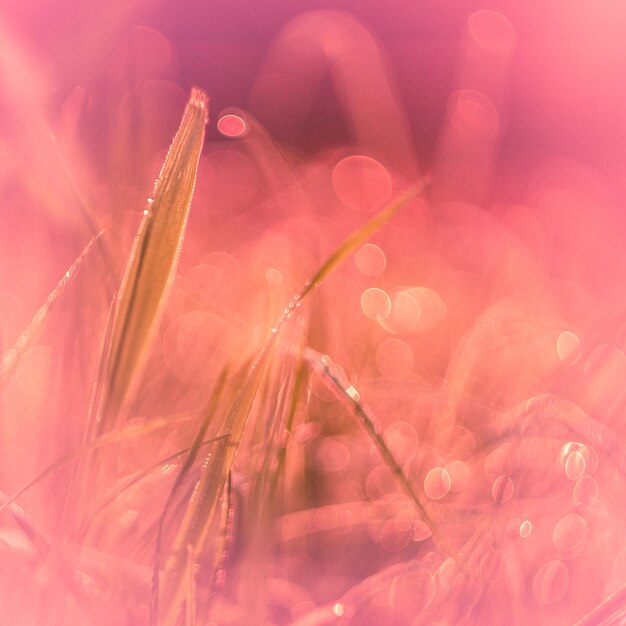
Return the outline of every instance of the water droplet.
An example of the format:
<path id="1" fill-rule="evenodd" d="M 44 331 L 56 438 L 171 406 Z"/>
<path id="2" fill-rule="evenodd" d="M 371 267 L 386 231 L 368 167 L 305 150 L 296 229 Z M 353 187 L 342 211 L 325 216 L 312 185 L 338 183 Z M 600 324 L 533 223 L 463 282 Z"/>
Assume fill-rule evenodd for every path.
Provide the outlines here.
<path id="1" fill-rule="evenodd" d="M 520 459 L 520 455 L 515 445 L 507 442 L 490 452 L 487 456 L 484 462 L 484 473 L 487 479 L 492 482 L 496 480 L 498 476 L 505 475 L 510 475 L 516 470 L 519 465 Z"/>
<path id="2" fill-rule="evenodd" d="M 590 476 L 586 475 L 580 477 L 577 481 L 573 491 L 573 501 L 575 505 L 589 506 L 598 496 L 599 491 L 596 480 Z"/>
<path id="3" fill-rule="evenodd" d="M 567 456 L 565 464 L 565 473 L 570 480 L 576 480 L 585 474 L 585 460 L 582 454 L 578 451 L 574 451 Z"/>
<path id="4" fill-rule="evenodd" d="M 492 487 L 492 497 L 495 502 L 499 504 L 502 504 L 508 501 L 512 498 L 514 491 L 514 485 L 512 479 L 505 475 L 499 475 L 494 481 Z"/>
<path id="5" fill-rule="evenodd" d="M 468 30 L 474 41 L 486 50 L 493 54 L 500 55 L 508 55 L 514 50 L 516 37 L 514 28 L 510 21 L 503 15 L 497 11 L 482 9 L 471 14 L 468 20 Z"/>
<path id="6" fill-rule="evenodd" d="M 3 358 L 3 367 L 7 370 L 12 367 L 15 362 L 17 358 L 17 352 L 13 347 L 4 353 Z"/>
<path id="7" fill-rule="evenodd" d="M 345 609 L 343 604 L 338 602 L 333 607 L 333 612 L 336 616 L 340 617 L 344 615 Z"/>
<path id="8" fill-rule="evenodd" d="M 533 582 L 533 592 L 536 600 L 541 604 L 545 605 L 554 603 L 561 599 L 567 590 L 569 583 L 569 574 L 567 569 L 561 560 L 554 560 L 546 563 L 540 567 L 535 576 Z"/>
<path id="9" fill-rule="evenodd" d="M 271 268 L 266 271 L 265 276 L 266 279 L 269 284 L 277 285 L 282 282 L 282 274 L 278 269 Z"/>
<path id="10" fill-rule="evenodd" d="M 448 116 L 450 127 L 463 137 L 488 140 L 496 135 L 499 125 L 499 117 L 497 108 L 494 104 L 484 93 L 471 89 L 462 89 L 451 94 L 448 100 Z"/>
<path id="11" fill-rule="evenodd" d="M 521 524 L 519 529 L 519 533 L 522 538 L 527 538 L 532 532 L 532 523 L 528 520 L 524 520 Z"/>
<path id="12" fill-rule="evenodd" d="M 362 155 L 354 155 L 343 158 L 334 168 L 332 174 L 332 186 L 339 200 L 354 210 L 367 213 L 379 206 L 391 195 L 392 183 L 390 174 L 381 163 L 370 157 Z"/>
<path id="13" fill-rule="evenodd" d="M 467 465 L 463 461 L 457 460 L 453 460 L 445 465 L 445 469 L 449 473 L 451 480 L 451 491 L 457 492 L 461 491 L 468 481 L 470 476 L 470 471 Z"/>
<path id="14" fill-rule="evenodd" d="M 391 311 L 391 301 L 387 293 L 381 289 L 377 288 L 368 288 L 362 293 L 360 301 L 362 311 L 368 318 L 376 321 L 384 319 L 388 316 Z"/>
<path id="15" fill-rule="evenodd" d="M 226 137 L 233 138 L 238 138 L 244 136 L 248 129 L 247 123 L 242 116 L 231 113 L 224 114 L 218 119 L 217 128 L 220 133 Z"/>
<path id="16" fill-rule="evenodd" d="M 360 399 L 360 395 L 359 393 L 354 386 L 349 386 L 345 391 L 346 393 L 353 401 L 358 402 Z"/>
<path id="17" fill-rule="evenodd" d="M 424 481 L 424 491 L 428 497 L 434 500 L 438 500 L 444 498 L 449 492 L 451 484 L 451 478 L 447 471 L 441 467 L 435 467 L 429 471 Z"/>
<path id="18" fill-rule="evenodd" d="M 412 532 L 410 527 L 403 530 L 399 530 L 394 519 L 388 519 L 383 525 L 381 529 L 379 538 L 381 546 L 386 550 L 392 552 L 398 552 L 404 549 L 408 545 L 412 538 Z"/>
<path id="19" fill-rule="evenodd" d="M 371 500 L 375 500 L 384 496 L 392 491 L 396 487 L 393 471 L 386 465 L 379 465 L 371 470 L 365 480 L 365 490 L 366 494 Z"/>
<path id="20" fill-rule="evenodd" d="M 597 466 L 597 455 L 594 449 L 578 442 L 570 441 L 565 444 L 562 448 L 559 457 L 559 463 L 565 474 L 571 480 L 576 480 L 585 474 L 592 474 L 595 470 Z"/>
<path id="21" fill-rule="evenodd" d="M 386 258 L 382 249 L 378 246 L 371 243 L 364 244 L 355 254 L 353 258 L 358 269 L 364 274 L 372 276 L 380 275 L 384 271 L 386 264 Z"/>
<path id="22" fill-rule="evenodd" d="M 510 563 L 506 552 L 500 549 L 489 548 L 483 556 L 480 563 L 480 571 L 483 581 L 491 583 L 496 582 L 505 578 L 508 574 L 510 570 Z"/>
<path id="23" fill-rule="evenodd" d="M 584 547 L 587 539 L 587 521 L 578 514 L 572 513 L 566 515 L 559 520 L 554 529 L 552 539 L 553 543 L 558 550 L 562 552 L 576 552 Z"/>
<path id="24" fill-rule="evenodd" d="M 416 520 L 414 525 L 413 532 L 413 541 L 419 542 L 424 540 L 428 538 L 432 535 L 432 530 L 421 520 Z"/>
<path id="25" fill-rule="evenodd" d="M 563 361 L 567 360 L 570 356 L 574 356 L 578 349 L 581 340 L 573 333 L 569 331 L 564 331 L 558 336 L 557 343 L 557 353 L 560 360 Z"/>

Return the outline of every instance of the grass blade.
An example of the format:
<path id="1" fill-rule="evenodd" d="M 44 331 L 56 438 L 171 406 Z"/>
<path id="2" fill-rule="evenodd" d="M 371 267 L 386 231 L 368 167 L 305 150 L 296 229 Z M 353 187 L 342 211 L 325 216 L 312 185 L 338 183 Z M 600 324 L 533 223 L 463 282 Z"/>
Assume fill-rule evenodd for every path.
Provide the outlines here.
<path id="1" fill-rule="evenodd" d="M 423 179 L 375 215 L 361 227 L 349 234 L 328 258 L 324 262 L 296 295 L 285 310 L 276 327 L 278 329 L 289 319 L 305 297 L 316 287 L 344 260 L 394 216 L 406 203 L 423 192 L 428 182 L 427 178 Z"/>
<path id="2" fill-rule="evenodd" d="M 183 421 L 169 418 L 164 418 L 152 421 L 145 425 L 137 426 L 133 426 L 120 430 L 112 431 L 94 439 L 76 450 L 70 452 L 48 466 L 29 481 L 8 499 L 0 504 L 0 513 L 2 511 L 35 485 L 54 473 L 73 462 L 79 460 L 83 455 L 92 450 L 154 432 L 158 430 L 170 427 L 177 421 Z M 183 418 L 187 420 L 190 418 Z"/>
<path id="3" fill-rule="evenodd" d="M 100 239 L 104 231 L 100 232 L 92 238 L 64 274 L 26 328 L 21 334 L 14 347 L 5 351 L 0 362 L 0 384 L 2 384 L 15 369 L 21 357 L 27 349 L 37 338 L 51 309 L 74 276 L 76 272 L 96 242 Z"/>
<path id="4" fill-rule="evenodd" d="M 102 377 L 98 382 L 95 404 L 96 434 L 115 426 L 119 413 L 135 387 L 141 367 L 144 362 L 178 262 L 197 174 L 197 169 L 204 139 L 208 105 L 207 97 L 201 91 L 193 89 L 180 126 L 173 140 L 147 206 L 130 255 L 115 305 L 108 342 L 103 355 Z"/>
<path id="5" fill-rule="evenodd" d="M 386 442 L 381 427 L 373 413 L 361 400 L 360 395 L 356 389 L 338 368 L 334 367 L 330 357 L 318 353 L 311 348 L 307 348 L 305 355 L 306 360 L 339 395 L 345 401 L 349 403 L 361 424 L 375 444 L 386 465 L 391 469 L 396 479 L 419 513 L 422 520 L 430 530 L 435 541 L 448 555 L 456 559 L 456 554 L 448 544 L 430 515 L 425 505 Z"/>
<path id="6" fill-rule="evenodd" d="M 155 463 L 134 473 L 121 484 L 116 486 L 104 495 L 93 508 L 93 510 L 84 523 L 80 531 L 77 535 L 80 542 L 82 542 L 90 527 L 94 518 L 107 508 L 111 504 L 122 494 L 148 476 L 150 473 L 188 453 L 192 450 L 191 446 L 180 450 L 164 458 L 160 459 Z M 227 433 L 213 438 L 203 440 L 200 447 L 204 447 L 222 439 L 228 438 L 231 435 Z"/>
<path id="7" fill-rule="evenodd" d="M 153 611 L 151 624 L 159 623 L 168 626 L 175 623 L 184 607 L 186 583 L 185 578 L 188 545 L 192 545 L 195 553 L 200 554 L 212 525 L 212 521 L 227 478 L 231 470 L 237 450 L 245 429 L 255 397 L 280 331 L 287 321 L 291 318 L 306 296 L 328 276 L 336 267 L 397 213 L 399 209 L 424 189 L 425 183 L 422 181 L 386 207 L 365 224 L 348 235 L 305 284 L 284 310 L 268 339 L 250 366 L 245 379 L 236 394 L 230 409 L 220 427 L 220 431 L 232 433 L 230 439 L 221 441 L 205 460 L 200 478 L 188 506 L 165 563 L 163 574 L 164 582 L 164 595 L 160 623 L 153 599 Z"/>
<path id="8" fill-rule="evenodd" d="M 191 469 L 203 444 L 205 435 L 210 422 L 216 411 L 225 386 L 228 375 L 228 368 L 226 365 L 222 370 L 209 400 L 208 405 L 204 411 L 204 415 L 186 459 L 178 474 L 170 490 L 158 523 L 157 535 L 155 548 L 151 596 L 151 619 L 154 623 L 158 612 L 160 579 L 160 569 L 163 531 L 166 518 L 170 508 L 174 503 L 178 492 Z M 191 544 L 187 543 L 187 559 L 189 557 Z"/>

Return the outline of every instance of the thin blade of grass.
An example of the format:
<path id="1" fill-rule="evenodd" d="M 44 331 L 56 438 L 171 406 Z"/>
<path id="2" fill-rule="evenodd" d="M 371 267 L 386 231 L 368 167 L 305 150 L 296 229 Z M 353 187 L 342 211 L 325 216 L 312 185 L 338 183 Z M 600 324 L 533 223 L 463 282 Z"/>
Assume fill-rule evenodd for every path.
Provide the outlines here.
<path id="1" fill-rule="evenodd" d="M 183 574 L 186 555 L 186 546 L 191 544 L 197 555 L 205 543 L 225 483 L 232 466 L 238 445 L 244 432 L 248 417 L 267 362 L 268 352 L 272 344 L 269 343 L 252 365 L 246 378 L 239 390 L 222 426 L 225 432 L 232 433 L 228 439 L 220 441 L 213 452 L 205 459 L 200 477 L 184 515 L 178 532 L 175 538 L 163 572 L 165 593 L 163 625 L 174 624 L 180 610 L 184 592 L 184 581 Z M 158 612 L 154 610 L 155 620 Z"/>
<path id="2" fill-rule="evenodd" d="M 103 354 L 102 378 L 98 381 L 97 404 L 95 408 L 96 432 L 100 433 L 114 426 L 119 413 L 133 391 L 151 345 L 151 339 L 157 324 L 173 278 L 180 253 L 197 174 L 197 170 L 204 139 L 208 102 L 206 95 L 199 90 L 193 89 L 180 126 L 173 140 L 147 206 L 133 246 L 116 301 L 108 344 Z"/>
<path id="3" fill-rule="evenodd" d="M 299 306 L 304 298 L 316 287 L 344 260 L 366 241 L 386 223 L 408 202 L 423 192 L 428 183 L 428 179 L 423 179 L 375 215 L 361 227 L 349 234 L 303 286 L 286 308 L 276 327 L 280 328 L 293 314 L 294 310 Z"/>
<path id="4" fill-rule="evenodd" d="M 136 472 L 122 483 L 103 496 L 95 507 L 78 534 L 79 542 L 81 542 L 86 534 L 94 518 L 103 511 L 122 494 L 142 480 L 152 472 L 183 455 L 189 453 L 192 449 L 191 445 L 178 451 L 167 457 L 160 459 L 155 463 Z M 200 447 L 204 447 L 219 440 L 230 437 L 230 434 L 226 433 L 215 437 L 203 440 Z"/>
<path id="5" fill-rule="evenodd" d="M 92 450 L 147 434 L 163 428 L 170 428 L 179 421 L 171 418 L 162 418 L 141 426 L 134 426 L 116 431 L 112 431 L 94 439 L 75 450 L 70 452 L 48 466 L 29 481 L 9 498 L 0 505 L 0 513 L 2 511 L 35 485 L 62 468 L 80 459 L 83 455 Z M 191 418 L 183 418 L 187 420 Z"/>
<path id="6" fill-rule="evenodd" d="M 224 493 L 222 498 L 219 523 L 219 531 L 215 541 L 215 546 L 213 551 L 211 567 L 214 573 L 212 586 L 209 587 L 205 603 L 202 609 L 203 615 L 209 616 L 216 597 L 223 594 L 226 581 L 226 570 L 233 546 L 234 532 L 234 521 L 235 517 L 232 481 L 232 472 L 230 472 L 224 487 Z"/>
<path id="7" fill-rule="evenodd" d="M 204 438 L 210 422 L 216 411 L 223 393 L 228 375 L 228 365 L 222 369 L 212 393 L 195 437 L 186 459 L 177 476 L 171 488 L 159 519 L 155 546 L 151 600 L 151 620 L 154 621 L 158 612 L 160 580 L 160 569 L 163 531 L 166 518 L 169 511 L 174 502 L 179 490 L 192 467 L 203 444 Z M 189 552 L 190 543 L 187 543 L 187 551 Z"/>
<path id="8" fill-rule="evenodd" d="M 424 502 L 407 476 L 385 440 L 381 427 L 372 411 L 361 400 L 360 394 L 340 370 L 338 367 L 334 367 L 330 357 L 318 353 L 311 348 L 307 348 L 305 352 L 305 359 L 339 395 L 352 409 L 359 419 L 360 423 L 374 443 L 387 466 L 391 469 L 396 479 L 419 513 L 422 520 L 430 530 L 437 545 L 449 555 L 456 559 L 457 555 L 449 546 L 436 524 L 430 515 Z"/>
<path id="9" fill-rule="evenodd" d="M 54 305 L 60 296 L 74 276 L 88 254 L 105 231 L 101 231 L 91 239 L 61 278 L 26 328 L 19 337 L 14 347 L 5 351 L 0 362 L 0 385 L 5 382 L 15 369 L 21 357 L 32 343 L 36 340 L 43 328 L 45 321 Z"/>
<path id="10" fill-rule="evenodd" d="M 200 553 L 212 525 L 212 521 L 226 480 L 231 470 L 234 459 L 248 420 L 255 397 L 280 330 L 293 315 L 306 296 L 328 276 L 336 267 L 397 213 L 399 209 L 423 190 L 426 183 L 422 181 L 386 207 L 365 224 L 348 235 L 305 284 L 285 309 L 264 345 L 250 366 L 248 373 L 220 427 L 220 431 L 232 433 L 230 440 L 221 441 L 205 460 L 200 478 L 187 508 L 165 564 L 163 573 L 164 583 L 163 619 L 159 622 L 158 611 L 154 610 L 154 597 L 151 625 L 158 623 L 169 626 L 175 622 L 184 606 L 187 545 L 191 544 L 196 554 Z"/>
<path id="11" fill-rule="evenodd" d="M 260 440 L 261 467 L 250 477 L 249 495 L 245 507 L 247 512 L 239 528 L 241 538 L 238 542 L 239 562 L 243 564 L 238 585 L 238 595 L 241 607 L 245 607 L 249 615 L 261 622 L 267 622 L 267 583 L 270 572 L 270 563 L 277 538 L 278 523 L 277 516 L 281 507 L 280 496 L 280 487 L 286 460 L 286 448 L 283 434 L 291 431 L 306 373 L 306 367 L 301 356 L 304 345 L 304 324 L 300 324 L 300 340 L 294 338 L 297 345 L 284 351 L 287 356 L 265 379 L 264 389 L 258 405 L 262 408 L 262 428 L 257 428 L 255 440 Z"/>
<path id="12" fill-rule="evenodd" d="M 305 340 L 305 334 L 303 330 L 298 351 L 296 369 L 291 392 L 287 416 L 285 423 L 285 432 L 292 433 L 299 400 L 307 377 L 307 370 L 304 358 Z M 281 446 L 278 451 L 278 456 L 277 465 L 270 491 L 272 500 L 276 499 L 279 488 L 279 483 L 283 478 L 285 470 L 287 446 Z"/>

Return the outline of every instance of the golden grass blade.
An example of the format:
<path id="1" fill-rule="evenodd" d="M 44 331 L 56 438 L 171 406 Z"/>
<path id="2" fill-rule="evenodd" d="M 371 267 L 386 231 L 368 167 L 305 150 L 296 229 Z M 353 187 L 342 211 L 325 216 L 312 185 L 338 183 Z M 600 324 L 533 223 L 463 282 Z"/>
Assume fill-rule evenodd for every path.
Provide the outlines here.
<path id="1" fill-rule="evenodd" d="M 192 467 L 203 444 L 204 438 L 210 422 L 216 411 L 224 389 L 228 375 L 228 368 L 226 365 L 222 370 L 210 398 L 192 445 L 189 449 L 189 453 L 172 486 L 158 522 L 158 527 L 155 547 L 151 601 L 151 620 L 154 621 L 158 612 L 160 581 L 160 570 L 163 530 L 166 518 L 170 508 L 174 503 L 179 490 Z M 190 543 L 187 543 L 187 552 L 189 552 Z"/>
<path id="2" fill-rule="evenodd" d="M 220 441 L 205 460 L 201 474 L 165 564 L 163 575 L 164 580 L 163 625 L 174 624 L 180 610 L 184 594 L 184 580 L 183 575 L 187 545 L 191 544 L 197 554 L 205 543 L 225 483 L 230 472 L 238 446 L 246 426 L 248 417 L 267 362 L 268 353 L 272 343 L 268 343 L 251 367 L 220 429 L 232 435 L 227 439 Z M 153 608 L 159 601 L 153 597 Z M 154 611 L 155 620 L 158 613 Z"/>
<path id="3" fill-rule="evenodd" d="M 292 433 L 295 418 L 307 374 L 305 362 L 303 357 L 304 343 L 304 333 L 303 333 L 295 366 L 292 370 L 293 374 L 289 378 L 289 392 L 284 395 L 284 402 L 281 402 L 277 412 L 281 417 L 276 423 L 275 439 L 278 435 L 278 427 L 282 426 L 286 433 Z M 265 506 L 268 511 L 274 511 L 276 499 L 279 492 L 280 483 L 283 478 L 286 462 L 286 446 L 280 445 L 276 451 L 277 461 L 269 479 L 268 497 Z M 264 467 L 268 472 L 271 465 L 271 458 L 266 458 Z"/>
<path id="4" fill-rule="evenodd" d="M 150 347 L 151 339 L 164 304 L 178 262 L 197 174 L 197 169 L 203 144 L 207 118 L 208 100 L 203 92 L 193 89 L 180 126 L 173 140 L 148 204 L 134 243 L 116 301 L 108 344 L 104 352 L 104 362 L 101 370 L 103 379 L 99 380 L 95 412 L 97 433 L 113 427 L 121 409 L 133 390 Z"/>
<path id="5" fill-rule="evenodd" d="M 423 192 L 428 183 L 428 179 L 423 179 L 374 216 L 362 226 L 348 235 L 343 241 L 318 269 L 291 301 L 276 326 L 277 330 L 289 319 L 305 297 L 316 287 L 344 260 L 386 223 L 409 201 Z"/>
<path id="6" fill-rule="evenodd" d="M 151 623 L 170 626 L 176 622 L 184 605 L 185 589 L 185 570 L 188 545 L 192 545 L 196 555 L 200 552 L 212 527 L 211 523 L 245 429 L 255 397 L 280 330 L 293 315 L 305 297 L 329 275 L 339 264 L 396 214 L 400 208 L 423 190 L 426 184 L 422 181 L 418 185 L 401 196 L 376 215 L 364 225 L 349 235 L 312 276 L 285 309 L 268 339 L 251 365 L 243 383 L 239 388 L 232 405 L 220 428 L 222 432 L 233 433 L 229 439 L 221 441 L 205 460 L 200 478 L 186 511 L 165 563 L 163 574 L 164 584 L 162 620 L 158 618 L 159 612 L 156 608 L 160 601 L 153 596 Z"/>
<path id="7" fill-rule="evenodd" d="M 267 607 L 267 582 L 270 575 L 270 564 L 278 535 L 278 511 L 282 508 L 281 489 L 286 463 L 286 450 L 284 434 L 291 431 L 300 400 L 307 371 L 302 355 L 304 344 L 304 324 L 300 324 L 300 340 L 295 339 L 294 350 L 285 350 L 286 357 L 265 377 L 263 393 L 259 392 L 260 419 L 257 418 L 257 433 L 252 439 L 259 442 L 262 462 L 250 480 L 249 494 L 247 498 L 246 513 L 239 527 L 240 538 L 238 544 L 239 562 L 243 564 L 238 582 L 238 595 L 242 608 L 261 623 L 268 622 Z"/>
<path id="8" fill-rule="evenodd" d="M 45 321 L 52 308 L 75 274 L 89 252 L 105 231 L 101 231 L 91 239 L 62 277 L 33 318 L 27 327 L 19 337 L 14 347 L 5 351 L 0 362 L 0 385 L 14 371 L 21 357 L 27 349 L 38 337 L 43 327 Z"/>
<path id="9" fill-rule="evenodd" d="M 163 466 L 190 452 L 193 448 L 190 446 L 177 451 L 165 458 L 160 459 L 155 463 L 134 473 L 124 482 L 105 494 L 95 507 L 90 515 L 86 520 L 77 536 L 82 541 L 88 530 L 94 518 L 103 511 L 122 494 L 126 491 L 131 488 L 154 471 Z M 222 439 L 228 438 L 231 435 L 227 433 L 216 437 L 201 441 L 201 448 Z"/>
<path id="10" fill-rule="evenodd" d="M 299 348 L 298 357 L 294 379 L 290 397 L 291 398 L 285 423 L 285 432 L 292 433 L 299 400 L 306 380 L 307 374 L 306 368 L 303 356 L 304 345 L 303 341 Z M 287 447 L 281 446 L 278 451 L 278 459 L 273 488 L 272 493 L 275 493 L 278 489 L 278 482 L 282 479 L 285 468 Z M 302 339 L 304 340 L 304 333 Z"/>
<path id="11" fill-rule="evenodd" d="M 234 505 L 232 491 L 232 471 L 228 476 L 224 489 L 218 523 L 219 529 L 215 542 L 210 568 L 213 573 L 213 581 L 208 590 L 202 611 L 204 615 L 210 615 L 211 609 L 217 597 L 224 592 L 224 587 L 226 583 L 226 570 L 233 546 L 234 528 Z M 198 556 L 194 554 L 194 559 Z"/>

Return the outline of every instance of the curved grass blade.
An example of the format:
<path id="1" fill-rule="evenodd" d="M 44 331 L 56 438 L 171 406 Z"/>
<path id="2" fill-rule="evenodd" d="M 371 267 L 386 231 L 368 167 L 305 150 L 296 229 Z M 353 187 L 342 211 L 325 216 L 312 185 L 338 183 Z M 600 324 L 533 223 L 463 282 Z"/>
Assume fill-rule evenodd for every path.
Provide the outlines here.
<path id="1" fill-rule="evenodd" d="M 5 351 L 0 362 L 0 385 L 14 371 L 21 357 L 30 345 L 36 340 L 42 329 L 45 321 L 52 308 L 75 274 L 89 252 L 105 231 L 100 231 L 87 244 L 76 259 L 64 274 L 26 328 L 21 334 L 14 347 Z"/>
<path id="2" fill-rule="evenodd" d="M 173 278 L 180 253 L 196 179 L 198 165 L 203 144 L 207 119 L 208 101 L 204 92 L 193 89 L 180 126 L 172 142 L 137 233 L 115 304 L 108 343 L 103 354 L 103 362 L 95 400 L 96 435 L 113 427 L 122 408 L 134 389 L 151 344 L 151 339 L 157 324 Z"/>
<path id="3" fill-rule="evenodd" d="M 171 418 L 155 420 L 146 425 L 138 426 L 134 426 L 117 431 L 113 431 L 105 434 L 95 439 L 75 450 L 67 454 L 48 466 L 39 473 L 5 501 L 0 504 L 0 512 L 10 505 L 31 488 L 55 472 L 75 461 L 79 460 L 83 455 L 91 450 L 153 432 L 153 431 L 165 428 L 169 428 L 174 424 L 181 420 L 172 420 Z M 185 421 L 190 418 L 184 418 Z"/>
<path id="4" fill-rule="evenodd" d="M 344 260 L 394 216 L 406 203 L 423 192 L 428 183 L 428 179 L 423 179 L 404 193 L 386 207 L 376 214 L 362 226 L 348 235 L 305 284 L 288 305 L 275 328 L 279 329 L 293 314 L 294 310 L 299 306 L 304 298 L 316 287 Z"/>
<path id="5" fill-rule="evenodd" d="M 308 347 L 305 352 L 305 359 L 339 395 L 344 400 L 349 404 L 367 433 L 373 441 L 385 463 L 392 471 L 396 479 L 419 513 L 422 520 L 430 530 L 435 541 L 449 556 L 456 558 L 456 554 L 448 544 L 430 515 L 425 505 L 386 442 L 381 427 L 372 411 L 362 402 L 360 394 L 338 367 L 334 366 L 330 358 L 326 355 L 322 355 Z"/>
<path id="6" fill-rule="evenodd" d="M 201 476 L 187 508 L 165 564 L 163 574 L 164 579 L 163 618 L 159 623 L 158 613 L 153 612 L 151 624 L 161 623 L 165 626 L 174 624 L 184 609 L 185 587 L 185 570 L 187 558 L 187 546 L 191 543 L 196 554 L 200 553 L 212 526 L 212 520 L 246 426 L 255 397 L 280 330 L 293 315 L 306 296 L 328 276 L 336 267 L 397 213 L 399 209 L 424 189 L 425 182 L 423 181 L 397 199 L 346 238 L 304 285 L 284 310 L 268 339 L 250 366 L 246 378 L 239 388 L 229 411 L 220 427 L 220 431 L 232 433 L 230 439 L 221 441 L 204 461 Z"/>
<path id="7" fill-rule="evenodd" d="M 104 510 L 122 494 L 158 468 L 166 464 L 191 451 L 193 447 L 189 446 L 178 451 L 141 470 L 136 472 L 126 480 L 104 496 L 86 521 L 78 534 L 79 539 L 82 541 L 88 530 L 94 518 Z M 231 437 L 228 433 L 201 441 L 201 448 L 220 440 Z"/>

